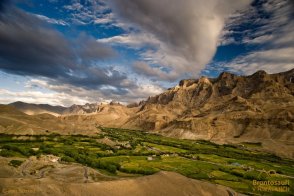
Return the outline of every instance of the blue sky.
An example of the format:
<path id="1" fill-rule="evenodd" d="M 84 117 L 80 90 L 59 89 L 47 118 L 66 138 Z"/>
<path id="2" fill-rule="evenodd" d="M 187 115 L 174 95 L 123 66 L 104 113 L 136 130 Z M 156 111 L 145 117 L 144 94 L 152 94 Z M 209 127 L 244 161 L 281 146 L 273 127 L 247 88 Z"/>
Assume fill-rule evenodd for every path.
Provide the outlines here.
<path id="1" fill-rule="evenodd" d="M 72 104 L 84 104 L 88 102 L 119 101 L 125 103 L 135 102 L 163 92 L 167 88 L 174 86 L 182 79 L 197 78 L 203 75 L 209 77 L 217 77 L 223 70 L 243 75 L 251 74 L 259 70 L 264 70 L 270 73 L 282 72 L 294 68 L 294 23 L 293 2 L 289 0 L 260 0 L 256 1 L 248 0 L 189 0 L 182 2 L 175 0 L 131 0 L 127 1 L 119 0 L 68 0 L 64 1 L 50 0 L 5 0 L 0 3 L 0 103 L 8 103 L 16 101 L 23 101 L 33 103 L 45 103 L 68 106 Z"/>

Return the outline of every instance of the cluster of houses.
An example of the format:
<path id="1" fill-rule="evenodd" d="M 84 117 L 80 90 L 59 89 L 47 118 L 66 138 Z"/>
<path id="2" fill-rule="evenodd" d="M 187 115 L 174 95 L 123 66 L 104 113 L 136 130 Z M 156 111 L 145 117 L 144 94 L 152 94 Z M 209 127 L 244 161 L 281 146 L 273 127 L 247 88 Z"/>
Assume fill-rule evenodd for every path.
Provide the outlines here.
<path id="1" fill-rule="evenodd" d="M 42 156 L 38 159 L 40 160 L 48 162 L 56 163 L 60 161 L 60 157 L 59 157 L 52 155 L 40 155 Z"/>
<path id="2" fill-rule="evenodd" d="M 131 149 L 132 147 L 129 142 L 121 142 L 113 147 L 117 148 L 115 149 L 119 149 L 123 148 L 127 149 Z"/>
<path id="3" fill-rule="evenodd" d="M 159 157 L 161 158 L 162 157 L 173 157 L 180 156 L 176 153 L 172 153 L 174 154 L 169 154 L 157 155 L 159 156 L 155 155 L 149 156 L 146 158 L 149 162 L 150 161 L 160 158 Z"/>
<path id="4" fill-rule="evenodd" d="M 239 167 L 247 171 L 251 171 L 255 169 L 254 168 L 250 166 L 244 165 L 241 164 L 237 162 L 234 162 L 229 165 Z"/>

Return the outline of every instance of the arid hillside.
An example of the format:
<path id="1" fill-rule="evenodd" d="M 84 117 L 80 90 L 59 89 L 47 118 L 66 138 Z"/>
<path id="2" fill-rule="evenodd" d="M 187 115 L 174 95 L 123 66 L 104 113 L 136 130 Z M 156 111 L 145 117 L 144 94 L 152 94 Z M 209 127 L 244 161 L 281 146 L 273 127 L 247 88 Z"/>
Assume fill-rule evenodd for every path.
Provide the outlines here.
<path id="1" fill-rule="evenodd" d="M 141 129 L 157 132 L 172 137 L 190 139 L 205 139 L 220 143 L 226 143 L 246 141 L 262 142 L 267 150 L 281 153 L 285 153 L 290 156 L 294 156 L 293 141 L 294 143 L 294 69 L 287 72 L 275 74 L 268 74 L 263 71 L 259 71 L 249 76 L 240 76 L 225 72 L 221 74 L 218 78 L 210 78 L 202 77 L 199 79 L 182 80 L 178 85 L 157 96 L 151 97 L 140 105 L 138 111 L 122 126 L 126 128 Z"/>
<path id="2" fill-rule="evenodd" d="M 161 94 L 154 97 L 150 97 L 140 108 L 138 112 L 128 120 L 124 126 L 149 130 L 155 130 L 170 136 L 192 139 L 201 139 L 218 140 L 228 138 L 256 138 L 294 141 L 294 70 L 277 74 L 268 74 L 264 71 L 260 71 L 250 76 L 239 76 L 224 72 L 217 78 L 209 78 L 203 77 L 197 80 L 182 80 L 177 87 L 172 88 Z"/>
<path id="3" fill-rule="evenodd" d="M 74 122 L 78 124 L 81 123 L 93 124 L 94 123 L 97 127 L 101 126 L 110 127 L 121 127 L 129 118 L 135 114 L 138 108 L 129 108 L 123 105 L 119 104 L 109 103 L 111 104 L 88 104 L 84 106 L 72 106 L 68 109 L 65 111 L 63 115 L 59 116 L 59 119 L 62 119 L 63 121 L 70 122 Z"/>
<path id="4" fill-rule="evenodd" d="M 223 196 L 240 195 L 233 190 L 227 187 L 189 178 L 173 172 L 160 172 L 154 175 L 135 178 L 120 178 L 107 176 L 94 169 L 88 168 L 78 164 L 63 164 L 56 162 L 45 156 L 40 159 L 32 157 L 24 162 L 20 167 L 16 168 L 8 165 L 9 159 L 5 158 L 0 158 L 0 162 L 3 166 L 0 170 L 0 193 L 6 195 L 48 195 L 56 196 L 61 195 L 83 195 L 92 196 L 99 195 L 103 196 L 114 195 L 118 196 L 123 195 L 145 196 L 154 195 L 154 196 L 165 195 L 175 196 L 182 195 L 200 195 L 198 196 L 215 195 Z"/>
<path id="5" fill-rule="evenodd" d="M 66 134 L 93 134 L 99 130 L 95 127 L 95 122 L 89 123 L 76 123 L 76 121 L 65 120 L 61 119 L 49 114 L 28 115 L 18 110 L 14 107 L 5 105 L 0 105 L 0 133 L 15 134 L 32 134 L 30 135 L 39 134 L 49 134 L 53 133 Z"/>

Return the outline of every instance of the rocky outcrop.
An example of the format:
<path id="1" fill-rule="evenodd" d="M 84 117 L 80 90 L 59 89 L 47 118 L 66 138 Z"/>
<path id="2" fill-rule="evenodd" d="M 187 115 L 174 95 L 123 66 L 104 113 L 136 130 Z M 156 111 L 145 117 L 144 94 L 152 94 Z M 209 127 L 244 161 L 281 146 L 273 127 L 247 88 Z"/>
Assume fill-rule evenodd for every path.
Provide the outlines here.
<path id="1" fill-rule="evenodd" d="M 221 73 L 219 77 L 215 78 L 206 78 L 183 80 L 175 87 L 171 88 L 159 95 L 153 97 L 149 97 L 144 104 L 140 105 L 138 112 L 131 116 L 123 126 L 131 128 L 136 128 L 159 132 L 169 136 L 191 139 L 207 139 L 215 141 L 224 141 L 228 139 L 253 139 L 283 141 L 294 141 L 294 120 L 293 116 L 294 112 L 294 68 L 290 71 L 276 74 L 269 74 L 264 71 L 259 71 L 249 76 L 242 76 L 236 75 L 226 72 Z"/>
<path id="2" fill-rule="evenodd" d="M 62 115 L 79 115 L 95 113 L 99 112 L 100 108 L 100 106 L 103 104 L 94 103 L 92 104 L 88 103 L 84 105 L 73 105 L 68 108 L 67 109 L 63 111 Z"/>

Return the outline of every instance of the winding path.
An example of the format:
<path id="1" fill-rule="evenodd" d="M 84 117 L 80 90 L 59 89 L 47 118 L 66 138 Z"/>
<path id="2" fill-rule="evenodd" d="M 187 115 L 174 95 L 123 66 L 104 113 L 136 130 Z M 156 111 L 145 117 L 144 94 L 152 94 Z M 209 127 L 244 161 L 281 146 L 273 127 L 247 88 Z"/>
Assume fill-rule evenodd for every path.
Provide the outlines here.
<path id="1" fill-rule="evenodd" d="M 27 175 L 25 171 L 28 167 L 31 162 L 32 161 L 28 159 L 26 162 L 21 165 L 21 172 L 22 176 L 26 176 Z"/>
<path id="2" fill-rule="evenodd" d="M 84 182 L 87 183 L 89 179 L 88 172 L 88 168 L 87 167 L 83 167 L 84 169 L 84 180 L 85 178 Z"/>

